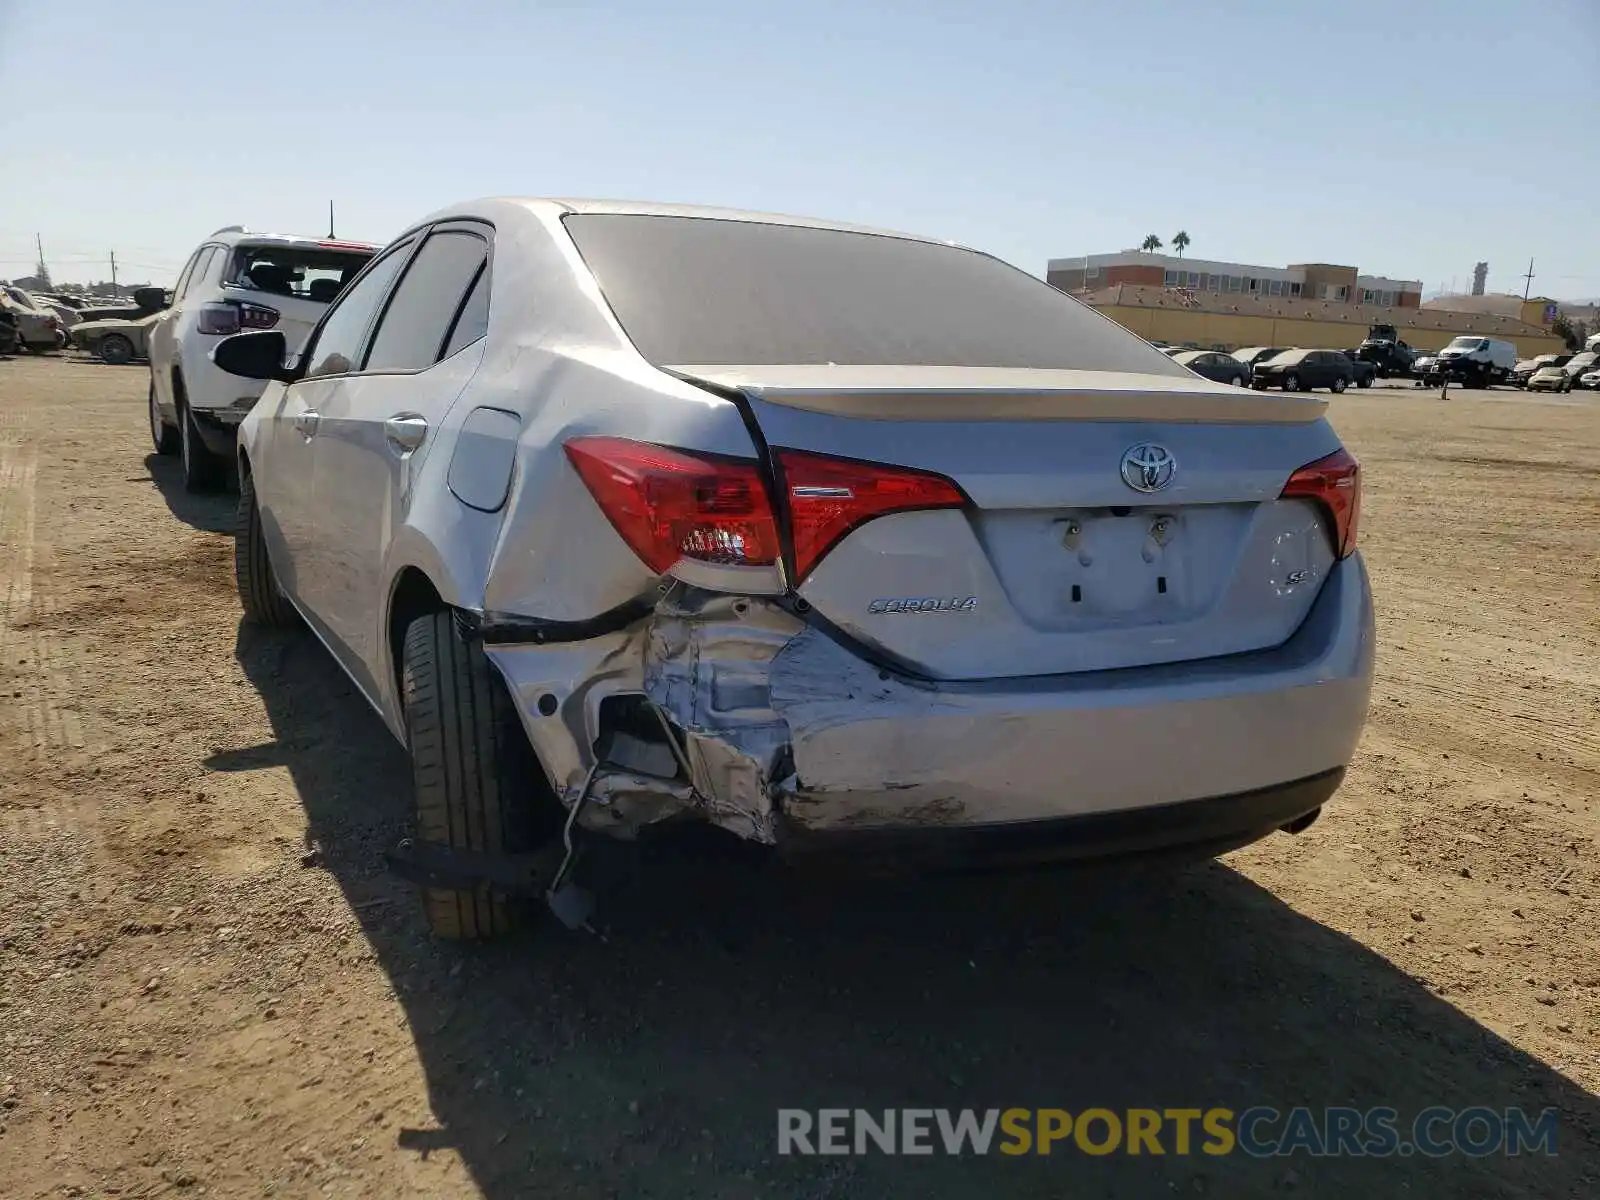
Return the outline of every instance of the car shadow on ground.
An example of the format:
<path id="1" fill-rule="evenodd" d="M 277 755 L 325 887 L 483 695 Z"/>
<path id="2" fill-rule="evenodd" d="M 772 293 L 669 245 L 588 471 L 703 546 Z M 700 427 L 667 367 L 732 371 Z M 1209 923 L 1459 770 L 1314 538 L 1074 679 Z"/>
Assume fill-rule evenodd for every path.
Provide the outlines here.
<path id="1" fill-rule="evenodd" d="M 383 874 L 379 853 L 405 832 L 410 777 L 404 754 L 311 637 L 240 628 L 237 657 L 264 699 L 277 741 L 215 756 L 214 770 L 281 764 L 291 772 L 314 836 L 406 1010 L 437 1124 L 398 1132 L 397 1154 L 454 1148 L 484 1195 L 875 1197 L 1253 1195 L 1563 1196 L 1588 1194 L 1600 1143 L 1600 1102 L 1471 1020 L 1360 943 L 1301 916 L 1226 865 L 846 884 L 686 856 L 661 863 L 603 914 L 606 940 L 546 925 L 502 944 L 460 947 L 430 942 L 408 887 Z M 1088 1156 L 1064 1142 L 1048 1157 L 780 1157 L 775 1150 L 778 1108 L 1244 1108 L 1299 1105 L 1397 1108 L 1402 1135 L 1426 1106 L 1559 1109 L 1558 1156 L 1263 1158 L 1178 1153 L 1169 1133 L 1163 1156 Z"/>
<path id="2" fill-rule="evenodd" d="M 144 464 L 163 499 L 174 517 L 196 529 L 214 533 L 233 534 L 237 494 L 230 488 L 210 493 L 191 493 L 184 487 L 182 461 L 176 456 L 166 456 L 150 453 L 145 457 Z"/>

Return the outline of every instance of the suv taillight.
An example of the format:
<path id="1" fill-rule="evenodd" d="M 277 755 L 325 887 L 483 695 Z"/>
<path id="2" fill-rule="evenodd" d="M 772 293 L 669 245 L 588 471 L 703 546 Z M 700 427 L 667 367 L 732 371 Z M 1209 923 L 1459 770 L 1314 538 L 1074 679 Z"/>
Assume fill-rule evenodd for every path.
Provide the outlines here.
<path id="1" fill-rule="evenodd" d="M 682 557 L 724 564 L 762 566 L 775 564 L 780 554 L 778 523 L 757 462 L 695 453 L 612 437 L 580 437 L 566 443 L 566 454 L 612 524 L 634 552 L 654 571 L 665 572 Z M 893 512 L 960 507 L 967 498 L 953 482 L 939 475 L 791 450 L 776 451 L 786 496 L 794 551 L 793 585 L 803 579 L 821 558 L 849 532 L 870 519 Z"/>
<path id="2" fill-rule="evenodd" d="M 245 330 L 263 330 L 275 327 L 281 314 L 270 307 L 243 302 L 214 302 L 202 305 L 199 310 L 197 328 L 199 333 L 211 335 L 229 335 Z"/>
<path id="3" fill-rule="evenodd" d="M 1356 547 L 1360 510 L 1361 491 L 1359 462 L 1346 450 L 1342 449 L 1296 470 L 1286 484 L 1281 494 L 1282 498 L 1301 498 L 1313 500 L 1322 505 L 1330 523 L 1329 531 L 1336 558 L 1346 558 Z"/>

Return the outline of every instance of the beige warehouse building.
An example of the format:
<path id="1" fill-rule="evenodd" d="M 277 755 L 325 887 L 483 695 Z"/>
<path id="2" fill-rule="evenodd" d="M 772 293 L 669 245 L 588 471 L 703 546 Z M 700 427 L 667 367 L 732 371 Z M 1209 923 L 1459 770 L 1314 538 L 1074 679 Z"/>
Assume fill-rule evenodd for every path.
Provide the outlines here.
<path id="1" fill-rule="evenodd" d="M 1148 339 L 1230 349 L 1260 345 L 1349 348 L 1359 343 L 1372 323 L 1393 324 L 1407 344 L 1434 350 L 1467 333 L 1513 341 L 1522 357 L 1565 350 L 1565 343 L 1549 329 L 1558 309 L 1548 298 L 1496 297 L 1516 303 L 1468 305 L 1475 312 L 1440 306 L 1453 298 L 1421 303 L 1421 282 L 1360 275 L 1356 268 L 1329 264 L 1301 264 L 1276 268 L 1131 252 L 1050 260 L 1046 279 Z"/>

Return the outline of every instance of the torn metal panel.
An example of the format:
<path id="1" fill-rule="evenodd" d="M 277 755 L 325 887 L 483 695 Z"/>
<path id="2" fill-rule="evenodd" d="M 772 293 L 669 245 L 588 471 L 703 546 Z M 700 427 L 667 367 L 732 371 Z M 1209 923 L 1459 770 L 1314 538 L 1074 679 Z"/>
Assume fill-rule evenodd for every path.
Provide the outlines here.
<path id="1" fill-rule="evenodd" d="M 771 708 L 768 675 L 773 657 L 804 625 L 770 602 L 679 587 L 663 598 L 649 618 L 628 630 L 580 642 L 550 645 L 506 644 L 485 646 L 486 654 L 506 679 L 529 737 L 564 804 L 572 804 L 592 763 L 602 730 L 601 705 L 608 698 L 644 694 L 683 737 L 682 753 L 691 777 L 687 780 L 627 769 L 626 762 L 602 770 L 580 822 L 584 827 L 628 838 L 649 824 L 689 816 L 726 828 L 743 838 L 769 843 L 776 839 L 774 784 L 791 772 L 788 725 Z"/>
<path id="2" fill-rule="evenodd" d="M 600 705 L 609 696 L 639 693 L 642 686 L 644 631 L 642 626 L 582 641 L 556 644 L 528 643 L 485 645 L 485 654 L 505 680 L 525 730 L 557 794 L 570 805 L 592 763 Z"/>
<path id="3" fill-rule="evenodd" d="M 685 748 L 706 819 L 747 839 L 771 844 L 776 838 L 774 785 L 790 773 L 789 727 L 771 707 L 770 670 L 772 659 L 805 627 L 799 619 L 767 601 L 681 588 L 662 600 L 649 624 L 644 667 L 644 691 L 685 735 Z"/>

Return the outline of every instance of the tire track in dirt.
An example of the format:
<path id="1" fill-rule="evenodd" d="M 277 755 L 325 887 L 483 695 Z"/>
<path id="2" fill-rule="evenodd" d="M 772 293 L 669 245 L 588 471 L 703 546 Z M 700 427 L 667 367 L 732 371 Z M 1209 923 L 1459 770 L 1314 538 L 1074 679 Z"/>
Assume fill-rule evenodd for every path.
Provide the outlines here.
<path id="1" fill-rule="evenodd" d="M 39 441 L 14 441 L 23 422 L 14 419 L 3 429 L 0 444 L 0 758 L 12 772 L 37 780 L 47 772 L 66 786 L 38 789 L 7 789 L 7 798 L 0 799 L 0 835 L 15 838 L 38 837 L 57 827 L 93 834 L 96 809 L 83 804 L 69 777 L 87 767 L 104 742 L 86 730 L 84 677 L 71 641 L 49 630 L 49 616 L 59 605 L 51 577 L 51 548 L 39 518 Z"/>

